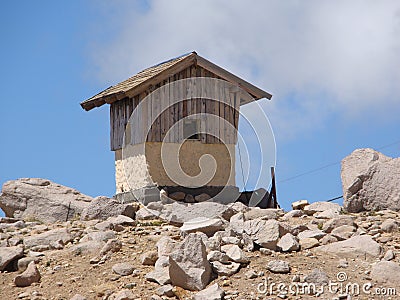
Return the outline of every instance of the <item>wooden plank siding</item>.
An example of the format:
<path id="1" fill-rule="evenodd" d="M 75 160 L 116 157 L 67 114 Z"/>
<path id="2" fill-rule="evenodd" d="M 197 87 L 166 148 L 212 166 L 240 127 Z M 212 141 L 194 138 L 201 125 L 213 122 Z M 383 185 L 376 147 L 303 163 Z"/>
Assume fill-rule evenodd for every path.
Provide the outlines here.
<path id="1" fill-rule="evenodd" d="M 200 118 L 200 125 L 203 130 L 209 130 L 210 135 L 202 134 L 199 137 L 203 143 L 221 143 L 223 142 L 232 144 L 236 143 L 236 132 L 228 128 L 223 120 L 230 122 L 237 130 L 238 126 L 239 110 L 240 102 L 235 95 L 226 90 L 218 92 L 219 97 L 226 97 L 235 108 L 231 108 L 227 105 L 221 102 L 216 102 L 206 97 L 210 94 L 210 89 L 216 90 L 217 86 L 195 86 L 206 94 L 205 98 L 193 98 L 185 85 L 181 95 L 176 94 L 180 91 L 173 89 L 156 90 L 157 88 L 181 79 L 196 77 L 203 77 L 220 78 L 216 75 L 196 65 L 192 65 L 180 72 L 172 75 L 168 78 L 150 87 L 132 98 L 127 98 L 114 102 L 110 106 L 110 129 L 111 150 L 115 151 L 122 148 L 125 129 L 133 110 L 137 108 L 140 102 L 155 90 L 146 106 L 140 105 L 141 110 L 135 123 L 129 128 L 133 133 L 130 142 L 134 144 L 140 143 L 145 140 L 148 142 L 172 142 L 176 143 L 180 142 L 183 135 L 183 121 L 172 133 L 168 139 L 165 139 L 166 134 L 171 126 L 183 118 L 196 114 L 203 114 Z M 187 99 L 175 105 L 171 105 L 172 98 L 182 96 Z M 154 117 L 161 113 L 154 122 L 145 138 L 146 128 L 150 127 L 150 122 Z M 210 118 L 206 121 L 205 114 L 211 114 L 222 117 L 222 119 Z M 221 140 L 216 137 L 220 136 Z"/>

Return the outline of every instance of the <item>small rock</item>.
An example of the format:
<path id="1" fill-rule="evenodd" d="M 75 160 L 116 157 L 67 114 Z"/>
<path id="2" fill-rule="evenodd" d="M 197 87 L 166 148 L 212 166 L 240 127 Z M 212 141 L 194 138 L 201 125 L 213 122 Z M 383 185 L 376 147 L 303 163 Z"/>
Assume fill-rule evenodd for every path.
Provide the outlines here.
<path id="1" fill-rule="evenodd" d="M 314 238 L 318 240 L 322 238 L 327 234 L 321 230 L 304 230 L 298 234 L 298 237 L 301 241 L 301 239 L 310 238 Z"/>
<path id="2" fill-rule="evenodd" d="M 192 194 L 186 194 L 184 201 L 186 203 L 195 203 L 195 200 Z"/>
<path id="3" fill-rule="evenodd" d="M 298 218 L 304 215 L 305 213 L 301 210 L 293 210 L 288 212 L 282 217 L 286 220 L 290 220 L 292 218 Z"/>
<path id="4" fill-rule="evenodd" d="M 267 269 L 273 273 L 289 273 L 290 271 L 290 267 L 288 262 L 280 260 L 272 260 L 274 261 L 270 261 L 267 265 Z"/>
<path id="5" fill-rule="evenodd" d="M 356 230 L 355 226 L 343 225 L 336 228 L 331 231 L 331 235 L 335 237 L 339 240 L 345 240 L 351 238 Z"/>
<path id="6" fill-rule="evenodd" d="M 175 192 L 170 194 L 169 193 L 168 197 L 174 200 L 179 201 L 183 201 L 185 198 L 186 194 L 183 192 Z"/>
<path id="7" fill-rule="evenodd" d="M 325 245 L 339 241 L 338 240 L 338 239 L 329 234 L 328 234 L 321 239 L 319 241 L 321 245 Z"/>
<path id="8" fill-rule="evenodd" d="M 299 244 L 300 242 L 300 248 L 303 250 L 310 249 L 319 245 L 319 241 L 315 238 L 303 238 L 305 239 L 300 239 Z"/>
<path id="9" fill-rule="evenodd" d="M 230 259 L 226 254 L 216 250 L 212 250 L 214 251 L 210 251 L 207 256 L 207 260 L 210 262 L 217 261 L 224 263 L 228 263 Z"/>
<path id="10" fill-rule="evenodd" d="M 24 257 L 18 260 L 18 269 L 21 273 L 22 272 L 26 269 L 30 262 L 35 261 L 33 262 L 38 263 L 40 259 L 39 257 Z"/>
<path id="11" fill-rule="evenodd" d="M 354 226 L 355 226 L 354 219 L 353 217 L 345 215 L 341 215 L 337 217 L 329 220 L 325 223 L 323 225 L 322 230 L 327 233 L 329 233 L 336 228 L 343 225 Z"/>
<path id="12" fill-rule="evenodd" d="M 286 252 L 297 251 L 300 249 L 300 245 L 297 238 L 290 233 L 287 233 L 280 239 L 277 245 L 281 250 L 281 251 Z"/>
<path id="13" fill-rule="evenodd" d="M 24 272 L 19 275 L 15 276 L 14 282 L 17 287 L 23 287 L 30 286 L 31 284 L 35 282 L 39 282 L 41 278 L 41 276 L 35 264 L 35 262 L 30 262 L 27 268 Z"/>
<path id="14" fill-rule="evenodd" d="M 249 263 L 249 260 L 240 248 L 236 245 L 224 245 L 226 246 L 222 246 L 221 250 L 225 252 L 228 257 L 234 262 L 245 264 Z"/>
<path id="15" fill-rule="evenodd" d="M 127 263 L 118 263 L 114 265 L 113 264 L 112 271 L 115 273 L 122 276 L 126 276 L 131 275 L 134 269 L 134 268 L 131 264 Z"/>
<path id="16" fill-rule="evenodd" d="M 322 212 L 324 211 L 333 209 L 339 211 L 341 210 L 340 205 L 336 203 L 328 202 L 315 202 L 311 204 L 306 206 L 305 206 L 303 210 L 309 215 L 312 215 L 318 212 Z"/>
<path id="17" fill-rule="evenodd" d="M 299 200 L 297 201 L 292 203 L 291 205 L 293 210 L 302 210 L 305 206 L 309 205 L 309 204 L 308 200 Z"/>
<path id="18" fill-rule="evenodd" d="M 395 220 L 391 219 L 387 219 L 382 223 L 380 227 L 382 230 L 382 231 L 390 233 L 397 232 L 399 231 L 399 227 L 397 222 Z"/>
<path id="19" fill-rule="evenodd" d="M 135 217 L 135 219 L 138 220 L 151 220 L 157 218 L 157 216 L 156 215 L 152 213 L 152 211 L 146 208 L 141 208 L 136 212 Z"/>
<path id="20" fill-rule="evenodd" d="M 87 300 L 87 298 L 80 294 L 76 294 L 69 300 Z"/>
<path id="21" fill-rule="evenodd" d="M 340 259 L 337 267 L 340 268 L 346 268 L 348 267 L 348 263 L 346 259 Z"/>
<path id="22" fill-rule="evenodd" d="M 129 290 L 123 290 L 112 294 L 108 299 L 111 300 L 134 300 L 138 298 L 134 296 L 134 294 Z"/>
<path id="23" fill-rule="evenodd" d="M 167 267 L 159 267 L 161 268 L 157 268 L 153 271 L 146 274 L 145 277 L 148 281 L 155 282 L 161 285 L 163 285 L 171 283 L 171 281 L 169 273 L 169 268 Z"/>
<path id="24" fill-rule="evenodd" d="M 210 200 L 212 198 L 206 193 L 202 193 L 200 194 L 195 196 L 194 198 L 196 202 L 202 202 Z"/>
<path id="25" fill-rule="evenodd" d="M 219 285 L 216 283 L 199 292 L 194 295 L 193 300 L 219 300 L 223 299 L 224 295 L 224 291 L 221 287 L 220 289 Z"/>
<path id="26" fill-rule="evenodd" d="M 110 239 L 112 240 L 108 240 L 107 242 L 103 247 L 100 252 L 101 255 L 103 255 L 109 252 L 116 252 L 120 251 L 122 247 L 122 243 L 120 240 L 116 239 Z"/>
<path id="27" fill-rule="evenodd" d="M 309 283 L 313 283 L 317 285 L 327 285 L 329 282 L 329 278 L 327 274 L 323 271 L 319 269 L 315 268 L 317 269 L 313 269 L 311 273 L 307 275 L 304 279 L 305 282 Z"/>
<path id="28" fill-rule="evenodd" d="M 253 279 L 258 277 L 258 272 L 257 274 L 254 270 L 250 270 L 246 272 L 245 275 L 247 279 Z"/>
<path id="29" fill-rule="evenodd" d="M 389 261 L 394 259 L 395 257 L 394 253 L 390 248 L 385 254 L 383 258 L 384 260 Z"/>
<path id="30" fill-rule="evenodd" d="M 141 257 L 141 263 L 144 265 L 155 265 L 156 262 L 158 258 L 158 252 L 156 251 L 148 251 L 144 253 L 143 253 Z"/>
<path id="31" fill-rule="evenodd" d="M 156 293 L 160 296 L 174 297 L 175 295 L 174 291 L 173 290 L 173 286 L 169 284 L 165 285 L 163 285 L 156 289 Z"/>
<path id="32" fill-rule="evenodd" d="M 231 262 L 229 263 L 222 263 L 218 261 L 215 261 L 211 263 L 212 265 L 212 267 L 215 273 L 222 276 L 230 276 L 238 272 L 240 267 L 240 263 Z"/>

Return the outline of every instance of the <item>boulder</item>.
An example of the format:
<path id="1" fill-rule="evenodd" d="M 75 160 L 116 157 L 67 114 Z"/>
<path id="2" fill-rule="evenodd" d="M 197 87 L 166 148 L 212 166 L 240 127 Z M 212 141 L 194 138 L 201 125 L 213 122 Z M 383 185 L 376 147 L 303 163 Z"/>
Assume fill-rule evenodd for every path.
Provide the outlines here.
<path id="1" fill-rule="evenodd" d="M 373 265 L 371 272 L 371 278 L 376 282 L 381 284 L 392 285 L 391 287 L 396 287 L 400 286 L 400 265 L 397 263 L 390 261 L 381 261 Z"/>
<path id="2" fill-rule="evenodd" d="M 280 238 L 287 233 L 288 233 L 288 229 L 279 222 L 275 220 L 270 220 L 254 219 L 256 220 L 244 221 L 244 232 L 250 236 L 256 244 L 264 248 L 267 248 L 273 250 L 277 250 L 277 244 Z"/>
<path id="3" fill-rule="evenodd" d="M 191 232 L 183 241 L 176 251 L 169 255 L 169 273 L 172 284 L 189 290 L 201 290 L 205 288 L 211 279 L 211 266 L 207 259 L 206 248 L 201 236 Z"/>
<path id="4" fill-rule="evenodd" d="M 344 240 L 348 239 L 353 236 L 356 230 L 356 227 L 347 225 L 343 225 L 336 228 L 331 231 L 331 235 L 339 240 Z"/>
<path id="5" fill-rule="evenodd" d="M 171 279 L 169 273 L 169 268 L 167 267 L 163 267 L 161 268 L 157 268 L 153 271 L 146 274 L 145 277 L 148 281 L 155 282 L 161 285 L 163 285 L 171 283 Z"/>
<path id="6" fill-rule="evenodd" d="M 18 271 L 22 272 L 26 270 L 30 262 L 31 263 L 33 260 L 36 264 L 37 263 L 40 261 L 40 257 L 24 257 L 19 259 L 17 264 L 18 266 Z"/>
<path id="7" fill-rule="evenodd" d="M 299 233 L 298 236 L 299 239 L 311 238 L 315 238 L 318 240 L 322 238 L 327 234 L 321 230 L 317 230 L 319 229 L 315 230 L 305 230 Z"/>
<path id="8" fill-rule="evenodd" d="M 280 260 L 272 260 L 267 264 L 267 268 L 270 272 L 275 273 L 289 273 L 290 271 L 290 267 L 288 262 Z"/>
<path id="9" fill-rule="evenodd" d="M 17 287 L 26 287 L 31 285 L 32 283 L 39 282 L 41 278 L 41 276 L 35 264 L 35 262 L 30 262 L 27 268 L 24 272 L 19 275 L 15 276 L 14 282 Z"/>
<path id="10" fill-rule="evenodd" d="M 216 232 L 222 230 L 224 226 L 224 223 L 219 219 L 212 219 L 204 217 L 198 217 L 186 222 L 180 227 L 180 231 L 185 234 L 197 232 L 202 232 L 206 234 L 206 235 L 210 237 L 211 236 Z"/>
<path id="11" fill-rule="evenodd" d="M 51 223 L 59 221 L 65 221 L 80 215 L 93 199 L 93 198 L 83 194 L 76 190 L 50 181 L 51 180 L 36 178 L 24 178 L 4 183 L 0 197 L 0 207 L 5 213 L 7 217 L 13 217 L 23 219 L 33 219 L 45 223 Z"/>
<path id="12" fill-rule="evenodd" d="M 117 292 L 116 292 L 112 294 L 107 298 L 110 300 L 133 300 L 138 298 L 131 292 L 133 291 L 127 290 L 122 290 Z"/>
<path id="13" fill-rule="evenodd" d="M 314 247 L 319 246 L 320 243 L 319 242 L 316 238 L 312 238 L 313 237 L 309 238 L 303 238 L 299 240 L 300 248 L 303 250 L 314 248 Z"/>
<path id="14" fill-rule="evenodd" d="M 223 299 L 224 294 L 224 290 L 222 288 L 218 287 L 220 286 L 216 283 L 197 293 L 193 296 L 193 300 L 219 300 Z"/>
<path id="15" fill-rule="evenodd" d="M 340 205 L 336 203 L 328 202 L 315 202 L 311 204 L 304 207 L 303 209 L 306 214 L 311 215 L 315 214 L 316 213 L 323 212 L 329 210 L 334 210 L 339 212 L 341 209 Z"/>
<path id="16" fill-rule="evenodd" d="M 22 257 L 24 253 L 24 251 L 23 247 L 17 246 L 14 246 L 10 247 L 0 247 L 0 271 L 2 271 L 6 269 L 14 262 L 18 259 Z"/>
<path id="17" fill-rule="evenodd" d="M 157 216 L 158 213 L 154 214 L 153 211 L 147 208 L 141 208 L 136 212 L 135 217 L 135 219 L 138 220 L 150 220 L 159 218 Z"/>
<path id="18" fill-rule="evenodd" d="M 183 223 L 199 217 L 214 218 L 221 217 L 226 220 L 229 220 L 231 216 L 235 214 L 235 212 L 230 206 L 214 202 L 207 202 L 193 203 L 189 203 L 175 202 L 171 204 L 162 205 L 162 207 L 157 207 L 159 210 L 159 217 L 174 225 L 181 226 Z"/>
<path id="19" fill-rule="evenodd" d="M 224 253 L 217 250 L 213 250 L 209 252 L 207 256 L 207 260 L 210 262 L 218 261 L 224 263 L 228 263 L 231 259 L 229 256 Z"/>
<path id="20" fill-rule="evenodd" d="M 400 176 L 400 158 L 393 159 L 382 154 L 372 149 L 358 149 L 342 160 L 341 173 L 344 200 L 343 204 L 345 209 L 350 212 L 371 211 L 377 211 L 386 209 L 390 209 L 396 211 L 400 211 L 400 185 L 398 184 Z"/>
<path id="21" fill-rule="evenodd" d="M 73 237 L 67 228 L 60 228 L 59 229 L 55 229 L 38 234 L 30 236 L 25 237 L 23 241 L 26 248 L 30 248 L 35 246 L 44 245 L 48 246 L 51 248 L 57 249 L 60 248 L 56 245 L 64 245 L 69 242 L 73 241 Z"/>
<path id="22" fill-rule="evenodd" d="M 252 207 L 249 211 L 245 212 L 244 215 L 245 220 L 264 219 L 264 220 L 273 219 L 277 219 L 279 215 L 283 215 L 283 214 L 282 210 L 278 209 L 263 209 L 256 207 Z"/>
<path id="23" fill-rule="evenodd" d="M 308 200 L 300 200 L 293 202 L 291 205 L 293 210 L 302 210 L 305 206 L 309 205 L 309 204 Z"/>
<path id="24" fill-rule="evenodd" d="M 322 253 L 326 253 L 336 255 L 340 257 L 355 258 L 360 258 L 364 259 L 371 258 L 376 258 L 380 256 L 382 252 L 382 249 L 380 245 L 372 239 L 372 237 L 368 235 L 362 235 L 360 236 L 355 236 L 347 240 L 343 241 L 336 242 L 326 245 L 321 246 L 316 248 L 315 251 Z"/>
<path id="25" fill-rule="evenodd" d="M 283 236 L 282 237 L 277 244 L 277 246 L 282 252 L 286 252 L 297 251 L 300 249 L 300 245 L 297 237 L 294 236 L 290 233 L 288 233 Z"/>
<path id="26" fill-rule="evenodd" d="M 230 276 L 238 272 L 240 268 L 240 263 L 231 262 L 227 263 L 223 263 L 218 261 L 215 261 L 210 264 L 212 264 L 212 268 L 215 273 L 222 276 Z"/>
<path id="27" fill-rule="evenodd" d="M 226 246 L 222 246 L 221 250 L 224 251 L 231 261 L 238 263 L 246 264 L 249 263 L 249 259 L 243 252 L 238 245 L 224 245 Z"/>
<path id="28" fill-rule="evenodd" d="M 114 265 L 113 264 L 112 271 L 115 273 L 122 276 L 127 276 L 132 274 L 134 269 L 134 268 L 131 264 L 127 263 L 118 263 Z"/>
<path id="29" fill-rule="evenodd" d="M 383 231 L 389 233 L 398 232 L 399 230 L 399 226 L 397 221 L 392 219 L 386 219 L 380 226 L 382 230 Z"/>
<path id="30" fill-rule="evenodd" d="M 311 283 L 317 285 L 327 285 L 329 282 L 329 278 L 328 276 L 323 270 L 319 269 L 316 268 L 311 271 L 311 273 L 306 276 L 305 275 L 304 281 L 308 283 Z"/>
<path id="31" fill-rule="evenodd" d="M 81 220 L 87 220 L 98 219 L 105 220 L 110 217 L 118 216 L 119 215 L 123 215 L 127 216 L 131 218 L 135 218 L 135 213 L 139 208 L 139 204 L 137 203 L 124 204 L 114 199 L 102 196 L 100 196 L 92 200 L 86 208 L 82 210 L 81 216 Z"/>
<path id="32" fill-rule="evenodd" d="M 153 251 L 148 251 L 142 254 L 141 259 L 141 263 L 144 265 L 155 265 L 156 262 L 158 258 L 158 254 L 157 251 L 151 250 Z"/>
<path id="33" fill-rule="evenodd" d="M 175 295 L 174 291 L 174 287 L 170 284 L 165 284 L 167 285 L 163 285 L 156 289 L 156 293 L 160 296 L 174 297 Z"/>
<path id="34" fill-rule="evenodd" d="M 334 229 L 340 226 L 346 225 L 351 226 L 356 226 L 354 219 L 352 216 L 345 215 L 341 215 L 337 217 L 329 220 L 324 223 L 322 227 L 322 230 L 327 233 L 329 233 Z"/>

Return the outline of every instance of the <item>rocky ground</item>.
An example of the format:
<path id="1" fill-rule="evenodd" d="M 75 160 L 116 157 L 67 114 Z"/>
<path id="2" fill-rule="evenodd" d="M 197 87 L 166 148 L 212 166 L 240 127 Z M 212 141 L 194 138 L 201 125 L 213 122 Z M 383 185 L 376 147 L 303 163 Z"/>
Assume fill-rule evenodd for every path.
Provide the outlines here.
<path id="1" fill-rule="evenodd" d="M 1 299 L 161 299 L 190 299 L 204 289 L 196 299 L 269 299 L 282 298 L 297 299 L 318 298 L 323 299 L 346 298 L 353 290 L 346 291 L 345 285 L 358 284 L 361 289 L 355 299 L 396 299 L 396 295 L 377 295 L 400 293 L 400 237 L 397 220 L 400 214 L 392 211 L 383 211 L 375 213 L 341 214 L 341 208 L 336 204 L 322 202 L 304 206 L 305 202 L 294 203 L 296 209 L 284 214 L 281 210 L 249 208 L 237 203 L 230 207 L 233 214 L 228 222 L 222 218 L 219 225 L 199 221 L 181 228 L 163 223 L 159 220 L 134 220 L 125 216 L 111 217 L 106 220 L 72 221 L 47 225 L 7 218 L 1 219 L 0 277 Z M 30 269 L 37 268 L 40 280 L 33 269 L 21 280 L 15 280 L 29 264 Z M 329 290 L 329 281 L 333 292 L 342 285 L 344 290 L 333 294 Z M 138 219 L 151 217 L 139 211 Z M 316 288 L 308 294 L 307 286 L 311 287 L 313 282 Z M 286 292 L 284 288 L 279 292 L 278 284 L 291 289 Z"/>
<path id="2" fill-rule="evenodd" d="M 7 217 L 0 219 L 0 299 L 74 299 L 137 300 L 182 299 L 206 300 L 253 299 L 400 299 L 400 189 L 398 183 L 400 176 L 400 159 L 391 159 L 371 149 L 363 149 L 355 151 L 342 162 L 342 177 L 344 196 L 344 208 L 332 202 L 317 202 L 309 204 L 306 199 L 292 203 L 292 210 L 250 208 L 239 202 L 227 205 L 213 202 L 208 196 L 194 204 L 175 201 L 162 191 L 160 201 L 148 203 L 146 207 L 138 203 L 125 204 L 106 197 L 91 198 L 72 189 L 44 179 L 28 178 L 8 182 L 3 185 L 0 204 Z"/>

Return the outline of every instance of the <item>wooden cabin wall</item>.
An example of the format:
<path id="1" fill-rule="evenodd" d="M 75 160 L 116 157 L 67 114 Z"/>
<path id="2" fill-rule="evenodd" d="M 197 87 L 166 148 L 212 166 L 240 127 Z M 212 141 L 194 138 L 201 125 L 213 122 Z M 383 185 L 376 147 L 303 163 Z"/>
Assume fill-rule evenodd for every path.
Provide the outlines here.
<path id="1" fill-rule="evenodd" d="M 183 136 L 183 127 L 178 126 L 179 136 L 171 135 L 168 139 L 164 139 L 169 128 L 179 120 L 187 116 L 194 114 L 213 114 L 219 116 L 232 124 L 237 130 L 239 115 L 239 99 L 231 99 L 235 108 L 210 99 L 189 99 L 171 106 L 167 109 L 156 119 L 149 132 L 146 139 L 147 142 L 180 142 L 179 138 Z M 110 128 L 111 150 L 114 151 L 122 148 L 125 128 L 133 111 L 137 106 L 139 102 L 159 87 L 177 80 L 193 77 L 203 77 L 220 78 L 214 74 L 200 67 L 194 65 L 172 76 L 133 98 L 125 98 L 111 104 L 110 109 Z M 159 101 L 149 101 L 148 107 L 140 106 L 142 110 L 138 115 L 139 117 L 135 124 L 131 124 L 133 128 L 127 128 L 127 130 L 132 130 L 134 134 L 131 143 L 136 144 L 144 141 L 144 125 L 156 115 L 169 105 L 169 103 L 159 103 Z M 211 131 L 214 135 L 222 137 L 224 143 L 235 144 L 237 139 L 236 130 L 229 130 L 222 120 L 209 122 L 201 121 L 201 127 Z M 222 141 L 212 135 L 205 134 L 201 134 L 200 139 L 203 143 L 222 143 Z"/>

